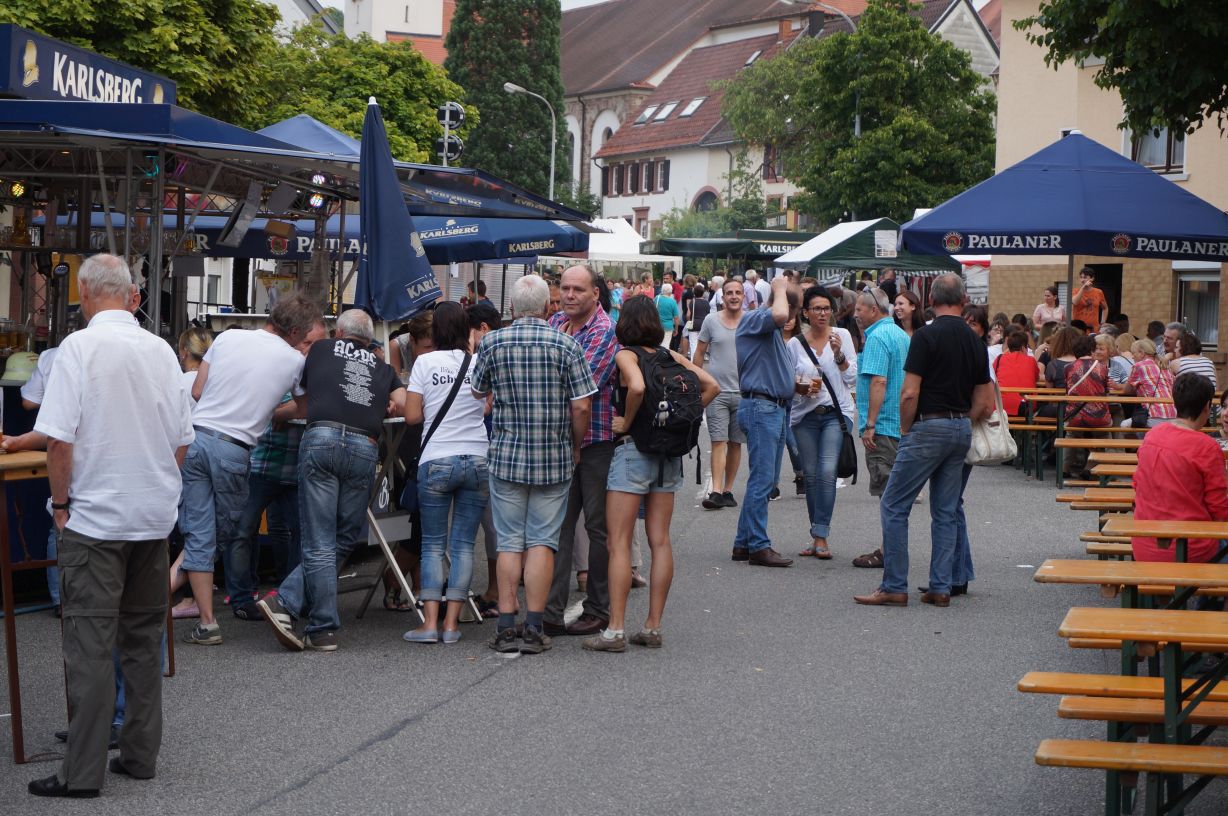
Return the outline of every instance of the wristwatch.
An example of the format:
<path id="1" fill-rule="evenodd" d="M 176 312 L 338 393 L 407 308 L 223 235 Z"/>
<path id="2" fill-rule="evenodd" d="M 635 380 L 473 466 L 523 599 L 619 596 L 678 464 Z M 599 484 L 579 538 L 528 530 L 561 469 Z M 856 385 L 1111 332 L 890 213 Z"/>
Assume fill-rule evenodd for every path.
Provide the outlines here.
<path id="1" fill-rule="evenodd" d="M 838 366 L 843 365 L 847 362 L 847 358 L 842 352 L 840 355 L 832 357 L 837 365 Z"/>
<path id="2" fill-rule="evenodd" d="M 52 500 L 51 507 L 54 510 L 65 510 L 69 509 L 71 502 L 70 498 L 62 503 L 57 503 Z"/>

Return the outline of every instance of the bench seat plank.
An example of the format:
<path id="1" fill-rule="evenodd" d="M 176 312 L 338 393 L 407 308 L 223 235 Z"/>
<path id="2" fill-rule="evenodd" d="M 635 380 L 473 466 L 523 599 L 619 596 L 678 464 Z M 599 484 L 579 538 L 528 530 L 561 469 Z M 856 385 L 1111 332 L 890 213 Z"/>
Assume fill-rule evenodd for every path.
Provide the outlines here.
<path id="1" fill-rule="evenodd" d="M 1163 701 L 1163 678 L 1153 677 L 1033 671 L 1026 674 L 1018 683 L 1018 690 L 1025 693 L 1079 695 L 1087 697 L 1130 698 Z M 1207 702 L 1228 703 L 1228 681 L 1223 681 L 1208 693 Z M 1183 683 L 1185 687 L 1192 685 L 1196 680 L 1186 679 Z"/>
<path id="2" fill-rule="evenodd" d="M 1117 699 L 1105 697 L 1077 696 L 1065 696 L 1059 701 L 1058 712 L 1059 717 L 1065 719 L 1090 720 L 1147 724 L 1160 724 L 1164 722 L 1164 701 L 1160 699 Z M 1228 702 L 1202 702 L 1189 713 L 1188 722 L 1193 725 L 1209 725 L 1218 727 L 1228 725 Z"/>
<path id="3" fill-rule="evenodd" d="M 1084 768 L 1106 770 L 1223 776 L 1228 774 L 1228 747 L 1201 745 L 1181 745 L 1083 740 L 1045 739 L 1038 748 L 1035 757 L 1037 764 L 1044 766 Z"/>

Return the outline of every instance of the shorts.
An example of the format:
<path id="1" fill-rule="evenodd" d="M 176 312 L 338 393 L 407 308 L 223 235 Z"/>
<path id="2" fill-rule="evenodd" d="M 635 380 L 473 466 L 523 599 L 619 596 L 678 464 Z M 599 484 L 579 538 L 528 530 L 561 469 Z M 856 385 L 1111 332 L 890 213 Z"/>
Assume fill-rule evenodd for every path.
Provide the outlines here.
<path id="1" fill-rule="evenodd" d="M 651 493 L 674 493 L 681 487 L 683 482 L 683 468 L 682 457 L 659 457 L 641 453 L 632 442 L 625 442 L 616 447 L 611 461 L 607 483 L 607 490 L 639 495 Z"/>
<path id="2" fill-rule="evenodd" d="M 497 553 L 520 553 L 540 545 L 557 552 L 559 539 L 571 483 L 570 479 L 552 484 L 532 485 L 501 480 L 492 474 L 489 478 L 489 504 L 497 537 Z"/>
<path id="3" fill-rule="evenodd" d="M 869 477 L 869 495 L 882 497 L 897 455 L 900 439 L 875 434 L 873 438 L 876 450 L 865 449 L 864 453 L 866 466 Z"/>
<path id="4" fill-rule="evenodd" d="M 739 392 L 721 391 L 704 410 L 711 442 L 729 442 L 741 444 L 746 443 L 746 434 L 736 420 L 737 409 L 741 399 Z"/>

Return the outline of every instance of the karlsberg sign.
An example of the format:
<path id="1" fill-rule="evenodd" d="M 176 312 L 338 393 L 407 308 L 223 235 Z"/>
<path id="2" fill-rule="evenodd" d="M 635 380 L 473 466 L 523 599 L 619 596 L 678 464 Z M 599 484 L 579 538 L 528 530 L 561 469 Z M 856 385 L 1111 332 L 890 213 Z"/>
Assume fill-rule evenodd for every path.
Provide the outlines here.
<path id="1" fill-rule="evenodd" d="M 0 25 L 0 96 L 42 100 L 172 104 L 176 103 L 177 87 L 173 81 L 11 24 Z"/>

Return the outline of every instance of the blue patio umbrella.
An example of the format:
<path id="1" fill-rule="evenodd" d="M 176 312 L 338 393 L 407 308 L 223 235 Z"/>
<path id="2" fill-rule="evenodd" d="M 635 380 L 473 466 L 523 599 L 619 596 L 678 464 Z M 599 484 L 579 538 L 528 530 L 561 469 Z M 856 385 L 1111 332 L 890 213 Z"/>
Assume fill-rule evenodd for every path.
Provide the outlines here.
<path id="1" fill-rule="evenodd" d="M 381 114 L 375 98 L 371 96 L 364 121 L 360 163 L 360 235 L 367 252 L 359 260 L 355 299 L 356 306 L 367 309 L 378 319 L 386 321 L 401 321 L 422 310 L 441 294 L 418 232 L 408 211 L 396 174 Z"/>
<path id="2" fill-rule="evenodd" d="M 1058 141 L 902 226 L 900 246 L 913 253 L 929 255 L 954 255 L 964 253 L 989 253 L 1005 255 L 1068 255 L 1068 278 L 1073 276 L 1073 255 L 1082 255 L 1228 262 L 1228 215 L 1165 178 L 1075 131 Z"/>

